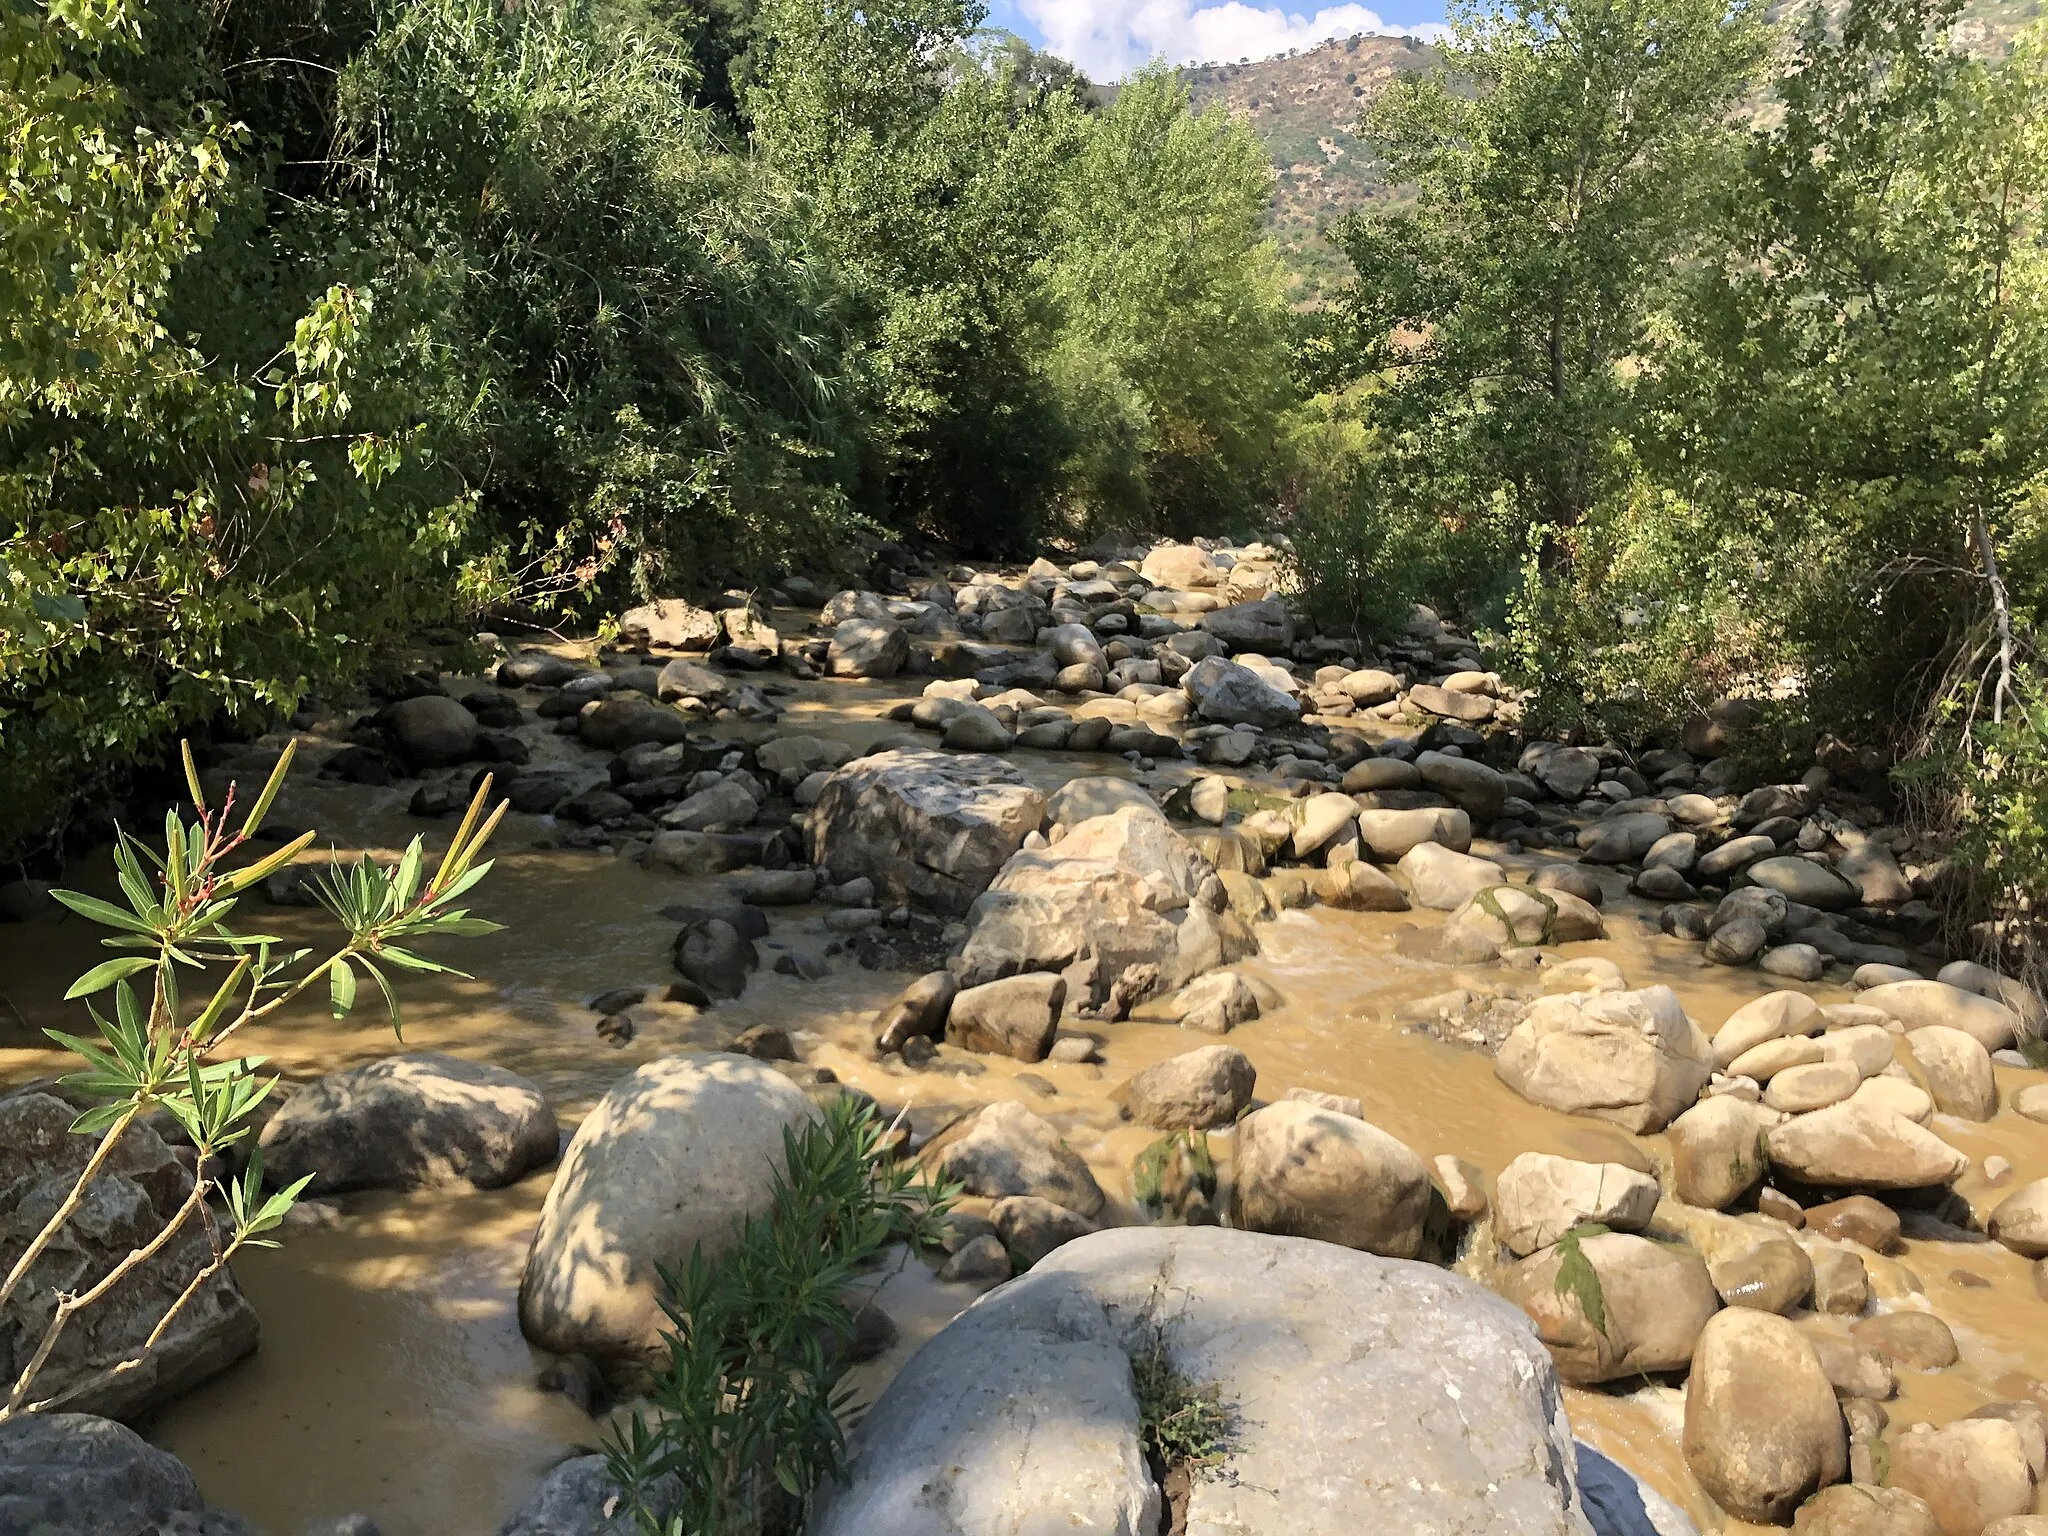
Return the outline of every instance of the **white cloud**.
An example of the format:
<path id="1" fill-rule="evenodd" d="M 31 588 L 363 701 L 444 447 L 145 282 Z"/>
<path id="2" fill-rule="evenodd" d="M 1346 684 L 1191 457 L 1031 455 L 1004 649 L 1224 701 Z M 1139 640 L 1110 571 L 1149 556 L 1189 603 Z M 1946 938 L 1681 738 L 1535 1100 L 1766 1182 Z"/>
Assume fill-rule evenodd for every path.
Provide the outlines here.
<path id="1" fill-rule="evenodd" d="M 1434 35 L 1442 30 L 1437 24 L 1393 28 L 1367 7 L 1353 3 L 1329 6 L 1307 15 L 1230 0 L 1222 4 L 1198 5 L 1195 0 L 1019 0 L 1019 7 L 1042 34 L 1048 50 L 1074 62 L 1095 80 L 1113 80 L 1157 57 L 1174 64 L 1258 59 L 1357 33 Z"/>

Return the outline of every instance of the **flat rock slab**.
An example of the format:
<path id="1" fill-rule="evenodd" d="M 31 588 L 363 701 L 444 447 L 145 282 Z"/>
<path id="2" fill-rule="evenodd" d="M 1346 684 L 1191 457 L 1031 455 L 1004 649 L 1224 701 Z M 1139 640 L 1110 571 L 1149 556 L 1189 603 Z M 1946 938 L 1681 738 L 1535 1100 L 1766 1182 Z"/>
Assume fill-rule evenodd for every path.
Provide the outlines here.
<path id="1" fill-rule="evenodd" d="M 1222 1465 L 1193 1484 L 1187 1536 L 1354 1536 L 1362 1530 L 1440 1536 L 1484 1530 L 1493 1536 L 1592 1531 L 1576 1490 L 1574 1449 L 1551 1364 L 1523 1316 L 1481 1287 L 1430 1266 L 1373 1257 L 1316 1242 L 1209 1227 L 1102 1231 L 1062 1245 L 1024 1277 L 995 1291 L 936 1336 L 908 1363 L 853 1436 L 849 1485 L 828 1492 L 811 1536 L 1065 1536 L 1065 1532 L 1138 1533 L 1157 1530 L 1157 1493 L 1137 1449 L 1137 1412 L 1126 1355 L 1160 1327 L 1172 1364 L 1195 1385 L 1215 1384 L 1233 1420 Z"/>

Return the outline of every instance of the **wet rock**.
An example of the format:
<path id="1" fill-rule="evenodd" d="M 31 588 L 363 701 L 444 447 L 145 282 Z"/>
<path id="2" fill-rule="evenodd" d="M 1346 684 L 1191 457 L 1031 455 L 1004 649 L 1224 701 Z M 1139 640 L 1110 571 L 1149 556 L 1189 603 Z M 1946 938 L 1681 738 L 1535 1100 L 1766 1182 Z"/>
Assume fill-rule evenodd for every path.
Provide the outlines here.
<path id="1" fill-rule="evenodd" d="M 502 687 L 555 688 L 565 683 L 586 669 L 579 663 L 544 651 L 529 650 L 520 652 L 501 663 L 495 672 L 495 681 Z"/>
<path id="2" fill-rule="evenodd" d="M 1927 1503 L 1946 1536 L 1978 1536 L 1992 1521 L 2031 1513 L 2034 1505 L 2034 1482 L 2020 1429 L 2004 1420 L 1965 1418 L 1938 1428 L 1915 1423 L 1891 1439 L 1891 1485 L 1918 1495 Z"/>
<path id="3" fill-rule="evenodd" d="M 768 1209 L 786 1128 L 798 1127 L 817 1112 L 801 1090 L 767 1064 L 724 1053 L 691 1053 L 651 1061 L 617 1083 L 580 1125 L 549 1191 L 523 1274 L 518 1298 L 521 1328 L 530 1342 L 559 1354 L 585 1353 L 620 1381 L 632 1378 L 651 1360 L 667 1321 L 656 1300 L 656 1266 L 681 1264 L 699 1242 L 712 1255 L 729 1243 L 736 1221 Z"/>
<path id="4" fill-rule="evenodd" d="M 1721 926 L 1710 935 L 1705 945 L 1705 958 L 1713 963 L 1728 966 L 1743 966 L 1757 958 L 1768 941 L 1768 934 L 1762 923 L 1750 918 L 1739 918 Z"/>
<path id="5" fill-rule="evenodd" d="M 1405 911 L 1410 909 L 1409 898 L 1394 881 L 1376 866 L 1361 859 L 1352 859 L 1322 871 L 1316 878 L 1316 896 L 1324 904 L 1344 910 L 1367 911 Z"/>
<path id="6" fill-rule="evenodd" d="M 1817 1311 L 1844 1316 L 1860 1316 L 1869 1303 L 1870 1291 L 1867 1269 L 1860 1257 L 1844 1249 L 1816 1246 L 1807 1253 L 1814 1270 L 1814 1306 Z"/>
<path id="7" fill-rule="evenodd" d="M 943 1032 L 946 1018 L 958 989 L 958 981 L 950 971 L 941 970 L 924 975 L 908 985 L 877 1014 L 873 1022 L 878 1053 L 900 1050 L 912 1037 L 935 1037 Z"/>
<path id="8" fill-rule="evenodd" d="M 34 1399 L 64 1398 L 61 1407 L 123 1419 L 138 1417 L 223 1371 L 257 1347 L 258 1319 L 229 1272 L 218 1273 L 200 1289 L 140 1366 L 108 1378 L 104 1373 L 139 1349 L 189 1284 L 213 1260 L 213 1247 L 199 1223 L 187 1221 L 167 1244 L 67 1327 L 35 1381 Z M 72 1219 L 30 1267 L 0 1318 L 0 1363 L 10 1385 L 38 1348 L 62 1294 L 87 1291 L 133 1252 L 154 1240 L 189 1198 L 193 1180 L 184 1163 L 148 1124 L 137 1122 L 117 1142 Z M 69 1191 L 96 1149 L 97 1138 L 69 1134 L 78 1111 L 54 1095 L 29 1090 L 0 1097 L 0 1250 L 10 1269 Z"/>
<path id="9" fill-rule="evenodd" d="M 1786 1237 L 1765 1237 L 1755 1243 L 1711 1256 L 1708 1269 L 1724 1305 L 1787 1315 L 1811 1299 L 1815 1285 L 1814 1265 L 1797 1243 Z"/>
<path id="10" fill-rule="evenodd" d="M 1711 1075 L 1709 1046 L 1668 987 L 1633 992 L 1573 994 L 1541 998 L 1508 1037 L 1495 1060 L 1495 1074 L 1524 1097 L 1545 1107 L 1607 1120 L 1639 1135 L 1659 1130 L 1695 1102 Z"/>
<path id="11" fill-rule="evenodd" d="M 1899 1245 L 1901 1229 L 1899 1217 L 1890 1207 L 1866 1195 L 1853 1195 L 1840 1200 L 1807 1208 L 1805 1213 L 1806 1229 L 1823 1235 L 1857 1243 L 1880 1254 L 1892 1252 Z"/>
<path id="12" fill-rule="evenodd" d="M 2022 1187 L 2001 1201 L 1993 1210 L 1985 1229 L 1994 1240 L 2030 1259 L 2048 1258 L 2048 1179 L 2040 1179 Z"/>
<path id="13" fill-rule="evenodd" d="M 946 1041 L 967 1050 L 1010 1057 L 1031 1063 L 1044 1060 L 1051 1046 L 1066 997 L 1067 981 L 1056 973 L 1037 972 L 1008 977 L 957 991 L 946 1017 Z"/>
<path id="14" fill-rule="evenodd" d="M 1932 1025 L 1912 1030 L 1905 1038 L 1905 1047 L 1913 1058 L 1938 1111 L 1972 1121 L 1990 1120 L 1998 1108 L 1998 1092 L 1989 1052 L 1972 1035 L 1948 1026 Z"/>
<path id="15" fill-rule="evenodd" d="M 207 1507 L 190 1472 L 174 1455 L 151 1446 L 131 1429 L 108 1419 L 78 1412 L 26 1413 L 0 1424 L 0 1530 L 25 1536 L 254 1536 L 254 1529 L 238 1516 Z"/>
<path id="16" fill-rule="evenodd" d="M 1732 1515 L 1759 1522 L 1785 1523 L 1808 1497 L 1847 1476 L 1847 1430 L 1837 1399 L 1811 1344 L 1786 1319 L 1754 1310 L 1732 1309 L 1718 1314 L 1701 1333 L 1686 1394 L 1683 1446 L 1687 1464 L 1704 1490 Z"/>
<path id="17" fill-rule="evenodd" d="M 825 869 L 836 883 L 866 877 L 891 904 L 912 901 L 946 914 L 962 914 L 1043 820 L 1045 798 L 1012 767 L 994 757 L 915 750 L 888 750 L 857 759 L 834 771 L 810 814 L 811 862 Z"/>
<path id="18" fill-rule="evenodd" d="M 1674 1194 L 1687 1204 L 1723 1210 L 1757 1184 L 1768 1167 L 1762 1140 L 1775 1118 L 1736 1098 L 1726 1095 L 1705 1099 L 1676 1118 L 1668 1127 L 1674 1162 Z"/>
<path id="19" fill-rule="evenodd" d="M 1013 1268 L 1019 1272 L 1037 1264 L 1058 1247 L 1099 1230 L 1097 1224 L 1059 1204 L 1036 1196 L 1010 1196 L 994 1202 L 989 1214 Z"/>
<path id="20" fill-rule="evenodd" d="M 759 967 L 759 955 L 752 942 L 723 919 L 710 919 L 687 926 L 676 938 L 673 953 L 675 968 L 714 998 L 736 998 L 744 991 L 750 974 Z"/>
<path id="21" fill-rule="evenodd" d="M 1596 1222 L 1618 1231 L 1641 1231 L 1654 1215 L 1661 1192 L 1655 1179 L 1618 1164 L 1585 1162 L 1528 1151 L 1518 1156 L 1499 1173 L 1493 1205 L 1496 1236 L 1520 1257 L 1555 1243 L 1567 1232 L 1583 1223 Z"/>
<path id="22" fill-rule="evenodd" d="M 1257 1018 L 1261 1012 L 1258 997 L 1251 987 L 1232 970 L 1214 971 L 1189 983 L 1167 1002 L 1166 1011 L 1182 1028 L 1213 1034 L 1224 1034 L 1236 1025 Z"/>
<path id="23" fill-rule="evenodd" d="M 1013 1195 L 1036 1195 L 1089 1218 L 1098 1215 L 1105 1204 L 1103 1193 L 1086 1164 L 1046 1120 L 1013 1101 L 998 1101 L 960 1117 L 936 1135 L 920 1152 L 918 1161 L 938 1175 L 960 1182 L 967 1194 L 996 1198 Z"/>
<path id="24" fill-rule="evenodd" d="M 1814 1034 L 1823 1028 L 1826 1021 L 1819 1006 L 1805 993 L 1787 990 L 1774 991 L 1743 1005 L 1728 1017 L 1713 1037 L 1714 1064 L 1725 1071 L 1752 1049 L 1771 1041 Z"/>
<path id="25" fill-rule="evenodd" d="M 946 749 L 963 752 L 998 752 L 1010 750 L 1016 739 L 989 708 L 976 704 L 963 707 L 947 721 L 941 732 L 941 743 Z"/>
<path id="26" fill-rule="evenodd" d="M 1506 877 L 1501 865 L 1448 849 L 1433 842 L 1420 842 L 1399 859 L 1398 869 L 1408 884 L 1413 901 L 1423 906 L 1448 911 L 1459 907 L 1484 888 L 1502 885 Z"/>
<path id="27" fill-rule="evenodd" d="M 1918 1496 L 1903 1489 L 1874 1486 L 1860 1482 L 1827 1487 L 1798 1510 L 1792 1526 L 1797 1536 L 1945 1536 L 1930 1507 Z"/>
<path id="28" fill-rule="evenodd" d="M 1955 1364 L 1960 1356 L 1953 1335 L 1947 1324 L 1930 1312 L 1899 1310 L 1868 1318 L 1852 1325 L 1851 1333 L 1856 1342 L 1893 1363 L 1921 1370 L 1937 1370 Z"/>
<path id="29" fill-rule="evenodd" d="M 1656 1371 L 1683 1369 L 1692 1359 L 1700 1333 L 1721 1306 L 1704 1262 L 1688 1247 L 1663 1245 L 1635 1234 L 1607 1233 L 1575 1239 L 1578 1256 L 1590 1269 L 1593 1284 L 1558 1283 L 1566 1251 L 1552 1246 L 1518 1263 L 1508 1275 L 1504 1293 L 1531 1317 L 1563 1380 L 1581 1386 Z M 1601 1327 L 1586 1312 L 1587 1297 L 1597 1291 Z"/>
<path id="30" fill-rule="evenodd" d="M 1794 1118 L 1768 1133 L 1765 1145 L 1773 1164 L 1811 1185 L 1887 1189 L 1933 1188 L 1953 1181 L 1969 1169 L 1969 1158 L 1937 1136 L 1904 1117 L 1863 1100 L 1853 1099 Z"/>
<path id="31" fill-rule="evenodd" d="M 553 1161 L 559 1137 L 554 1111 L 538 1087 L 510 1070 L 437 1053 L 421 1052 L 392 1057 L 329 1075 L 302 1086 L 271 1115 L 260 1136 L 269 1177 L 277 1186 L 311 1175 L 308 1192 L 317 1196 L 364 1188 L 400 1188 L 463 1181 L 484 1189 L 500 1188 Z"/>
<path id="32" fill-rule="evenodd" d="M 955 967 L 966 985 L 1022 971 L 1062 971 L 1068 976 L 1078 1008 L 1099 1008 L 1116 996 L 1127 1005 L 1177 989 L 1200 974 L 1252 952 L 1257 943 L 1232 912 L 1208 862 L 1156 811 L 1130 806 L 1072 827 L 1058 844 L 1020 851 L 1010 858 L 969 913 L 970 935 Z M 1223 910 L 1208 905 L 1211 894 Z"/>
<path id="33" fill-rule="evenodd" d="M 1434 1536 L 1481 1528 L 1497 1536 L 1577 1536 L 1586 1529 L 1572 1490 L 1573 1449 L 1548 1366 L 1519 1317 L 1476 1285 L 1441 1271 L 1287 1239 L 1215 1228 L 1139 1228 L 1100 1233 L 1065 1245 L 1026 1276 L 964 1313 L 909 1363 L 852 1437 L 849 1485 L 827 1492 L 812 1536 L 984 1536 L 1036 1530 L 1048 1518 L 1064 1529 L 1139 1533 L 1161 1528 L 1149 1478 L 1139 1457 L 1127 1351 L 1144 1345 L 1159 1275 L 1171 1274 L 1175 1323 L 1159 1337 L 1175 1371 L 1213 1385 L 1239 1415 L 1228 1455 L 1233 1476 L 1196 1478 L 1188 1491 L 1187 1528 L 1255 1536 L 1353 1536 L 1364 1508 L 1376 1530 Z"/>
<path id="34" fill-rule="evenodd" d="M 1136 1073 L 1120 1090 L 1131 1118 L 1140 1125 L 1162 1130 L 1214 1128 L 1231 1124 L 1251 1099 L 1257 1071 L 1242 1052 L 1227 1046 L 1208 1046 L 1166 1059 Z"/>
<path id="35" fill-rule="evenodd" d="M 1399 1141 L 1365 1121 L 1285 1099 L 1250 1114 L 1237 1123 L 1233 1196 L 1233 1224 L 1248 1230 L 1314 1238 L 1391 1257 L 1413 1258 L 1420 1252 L 1430 1193 L 1427 1172 L 1419 1157 Z"/>
<path id="36" fill-rule="evenodd" d="M 1415 764 L 1424 783 L 1450 799 L 1479 823 L 1490 823 L 1500 816 L 1508 791 L 1508 781 L 1496 769 L 1471 758 L 1450 756 L 1427 750 L 1416 757 Z"/>
<path id="37" fill-rule="evenodd" d="M 816 872 L 808 867 L 794 867 L 786 869 L 760 871 L 746 876 L 734 885 L 734 894 L 740 902 L 752 907 L 773 907 L 807 904 L 815 898 L 818 884 Z"/>
<path id="38" fill-rule="evenodd" d="M 852 618 L 838 624 L 832 631 L 827 654 L 827 671 L 832 677 L 889 678 L 901 672 L 909 660 L 910 644 L 908 635 L 901 625 L 888 618 Z"/>
<path id="39" fill-rule="evenodd" d="M 474 754 L 483 730 L 478 718 L 454 699 L 435 692 L 392 704 L 385 716 L 385 724 L 399 753 L 414 771 L 460 763 Z"/>
<path id="40" fill-rule="evenodd" d="M 1900 1020 L 1908 1032 L 1935 1025 L 1952 1027 L 1974 1036 L 1988 1053 L 2011 1045 L 2016 1035 L 2018 1017 L 2004 1004 L 1938 981 L 1915 980 L 1893 982 L 1869 988 L 1859 994 L 1857 1003 L 1882 1010 L 1887 1016 Z"/>
<path id="41" fill-rule="evenodd" d="M 1465 853 L 1471 847 L 1472 831 L 1470 816 L 1460 809 L 1431 807 L 1411 810 L 1361 809 L 1357 821 L 1362 845 L 1381 863 L 1396 862 L 1422 843 L 1432 843 L 1456 853 Z"/>

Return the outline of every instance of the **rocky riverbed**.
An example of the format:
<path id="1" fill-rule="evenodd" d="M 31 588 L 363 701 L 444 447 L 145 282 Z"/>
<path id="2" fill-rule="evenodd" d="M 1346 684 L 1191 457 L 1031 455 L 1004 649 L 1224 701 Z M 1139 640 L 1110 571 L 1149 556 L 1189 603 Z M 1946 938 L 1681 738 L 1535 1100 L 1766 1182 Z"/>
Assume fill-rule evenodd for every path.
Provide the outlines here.
<path id="1" fill-rule="evenodd" d="M 1797 783 L 1744 778 L 1739 702 L 1643 753 L 1524 738 L 1518 699 L 1433 615 L 1379 653 L 1311 632 L 1278 593 L 1271 550 L 1170 545 L 1006 572 L 879 562 L 869 587 L 662 601 L 620 616 L 618 645 L 509 646 L 487 674 L 413 674 L 361 710 L 315 710 L 208 766 L 214 782 L 258 779 L 292 736 L 300 757 L 275 821 L 333 842 L 269 884 L 266 927 L 310 932 L 303 870 L 440 836 L 485 770 L 514 803 L 480 907 L 509 928 L 464 954 L 479 976 L 420 988 L 404 1038 L 305 1009 L 252 1040 L 297 1088 L 263 1132 L 272 1166 L 317 1179 L 281 1253 L 251 1255 L 168 1369 L 92 1410 L 134 1422 L 197 1480 L 94 1420 L 41 1428 L 0 1475 L 0 1529 L 63 1458 L 116 1470 L 66 1485 L 68 1530 L 110 1531 L 114 1497 L 233 1530 L 232 1509 L 269 1532 L 546 1533 L 603 1529 L 591 1410 L 629 1393 L 657 1329 L 651 1269 L 762 1201 L 782 1128 L 844 1090 L 904 1112 L 910 1153 L 967 1185 L 948 1252 L 902 1257 L 880 1289 L 851 1485 L 825 1501 L 820 1531 L 997 1532 L 1054 1509 L 1071 1529 L 1224 1531 L 1744 1529 L 2010 1536 L 2040 1531 L 2048 1417 L 2048 1076 L 2028 1063 L 2048 1008 L 2018 984 L 1942 948 L 1939 853 L 1886 824 L 1878 766 L 1831 742 Z M 1179 1363 L 1234 1401 L 1242 1429 L 1221 1467 L 1167 1502 L 1138 1455 L 1122 1340 L 1162 1274 L 1180 1296 Z M 17 885 L 0 942 L 12 1033 L 0 1034 L 0 1082 L 35 1085 L 62 1065 L 36 1036 L 96 937 Z M 31 1091 L 0 1100 L 0 1214 L 20 1224 L 63 1153 L 21 1151 L 63 1108 Z M 176 1148 L 157 1143 L 118 1173 L 141 1199 L 175 1194 Z M 927 1526 L 889 1490 L 944 1468 L 953 1523 Z"/>

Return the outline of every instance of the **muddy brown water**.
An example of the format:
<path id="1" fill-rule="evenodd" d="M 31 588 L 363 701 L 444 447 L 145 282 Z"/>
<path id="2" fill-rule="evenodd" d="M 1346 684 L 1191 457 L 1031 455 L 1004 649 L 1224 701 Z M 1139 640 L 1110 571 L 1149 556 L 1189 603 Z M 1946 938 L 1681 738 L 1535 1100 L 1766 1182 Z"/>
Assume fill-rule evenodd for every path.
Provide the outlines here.
<path id="1" fill-rule="evenodd" d="M 319 1517 L 361 1510 L 389 1536 L 487 1536 L 554 1462 L 597 1445 L 601 1427 L 533 1382 L 543 1363 L 519 1335 L 514 1306 L 520 1269 L 551 1174 L 499 1192 L 452 1189 L 344 1197 L 334 1226 L 292 1231 L 282 1250 L 240 1258 L 236 1273 L 264 1322 L 255 1357 L 161 1413 L 147 1432 L 190 1465 L 207 1497 L 284 1536 Z M 534 847 L 555 830 L 540 818 L 511 817 L 475 906 L 507 930 L 447 953 L 478 979 L 419 978 L 407 990 L 404 1044 L 367 1009 L 342 1024 L 308 1001 L 244 1041 L 290 1079 L 304 1079 L 404 1049 L 435 1049 L 504 1065 L 533 1079 L 553 1098 L 567 1132 L 623 1072 L 673 1050 L 715 1048 L 755 1022 L 790 1028 L 808 1059 L 932 1126 L 960 1109 L 1011 1096 L 1053 1121 L 1093 1166 L 1118 1215 L 1130 1220 L 1130 1161 L 1151 1135 L 1121 1122 L 1107 1092 L 1137 1068 L 1208 1041 L 1159 1022 L 1088 1026 L 1104 1041 L 1101 1066 L 972 1059 L 965 1071 L 905 1072 L 870 1060 L 866 1020 L 907 979 L 835 958 L 829 979 L 811 983 L 771 970 L 782 949 L 825 950 L 821 909 L 775 911 L 762 967 L 741 999 L 702 1014 L 681 1004 L 639 1009 L 637 1038 L 618 1049 L 597 1038 L 587 999 L 615 985 L 666 983 L 675 924 L 659 908 L 711 899 L 720 883 L 645 869 L 609 854 Z M 1428 1157 L 1452 1152 L 1493 1173 L 1527 1149 L 1593 1159 L 1657 1157 L 1662 1143 L 1529 1105 L 1495 1079 L 1489 1058 L 1396 1026 L 1393 1006 L 1465 982 L 1494 987 L 1517 978 L 1495 967 L 1465 972 L 1405 957 L 1397 946 L 1403 925 L 1441 921 L 1437 914 L 1362 914 L 1314 908 L 1287 913 L 1258 930 L 1263 952 L 1242 969 L 1277 989 L 1283 1004 L 1228 1037 L 1255 1062 L 1262 1098 L 1299 1086 L 1358 1096 L 1368 1118 Z M 1956 1329 L 1963 1361 L 1945 1372 L 1906 1372 L 1892 1425 L 1952 1419 L 1995 1397 L 2048 1400 L 2048 1313 L 2022 1259 L 1994 1243 L 1914 1241 L 1893 1261 L 1870 1261 L 1881 1306 L 1931 1306 Z M 44 1025 L 81 1026 L 80 1012 L 58 1002 L 68 980 L 98 958 L 98 931 L 67 917 L 0 929 L 0 1084 L 44 1078 L 67 1064 L 36 1035 Z M 1678 1448 L 1682 1392 L 1641 1383 L 1632 1390 L 1566 1392 L 1576 1430 L 1688 1508 L 1705 1528 L 1728 1527 L 1691 1481 Z M 1767 987 L 1765 977 L 1703 965 L 1698 948 L 1656 934 L 1653 911 L 1627 898 L 1609 874 L 1608 939 L 1565 949 L 1615 960 L 1632 986 L 1670 984 L 1706 1029 Z M 374 790 L 295 777 L 276 813 L 281 825 L 316 825 L 337 852 L 393 855 L 417 832 L 442 842 L 451 828 L 406 817 L 408 789 Z M 1990 1124 L 1937 1123 L 1978 1165 L 1959 1188 L 1982 1213 L 2003 1192 L 2048 1173 L 2048 1129 L 2004 1111 Z M 900 1260 L 876 1280 L 902 1341 L 859 1377 L 870 1393 L 976 1293 L 939 1283 L 922 1262 Z M 775 733 L 816 732 L 864 745 L 904 729 L 873 717 L 916 685 L 812 685 L 801 688 Z M 1099 757 L 1016 753 L 1016 764 L 1043 786 L 1127 767 Z M 253 906 L 243 924 L 310 940 L 319 930 L 318 913 Z M 1980 1169 L 1993 1152 L 2012 1161 L 2014 1174 L 1993 1189 Z M 597 766 L 603 759 L 547 736 L 538 748 Z M 2006 1096 L 2039 1074 L 1999 1069 Z M 102 869 L 81 866 L 74 883 L 103 886 Z"/>

